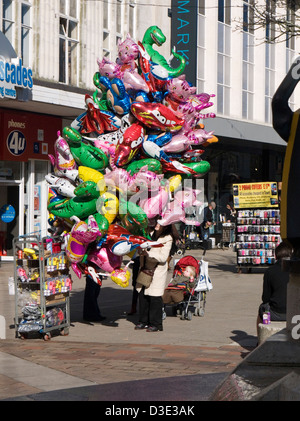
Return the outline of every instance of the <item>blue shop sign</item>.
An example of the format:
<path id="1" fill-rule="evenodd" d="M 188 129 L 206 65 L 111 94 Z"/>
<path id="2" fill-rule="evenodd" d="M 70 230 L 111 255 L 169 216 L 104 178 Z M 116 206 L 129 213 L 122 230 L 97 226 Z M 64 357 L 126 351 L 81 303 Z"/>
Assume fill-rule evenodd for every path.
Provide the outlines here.
<path id="1" fill-rule="evenodd" d="M 3 222 L 8 223 L 13 221 L 16 215 L 16 213 L 14 208 L 12 205 L 6 204 L 5 206 L 4 204 L 0 210 L 0 217 Z"/>

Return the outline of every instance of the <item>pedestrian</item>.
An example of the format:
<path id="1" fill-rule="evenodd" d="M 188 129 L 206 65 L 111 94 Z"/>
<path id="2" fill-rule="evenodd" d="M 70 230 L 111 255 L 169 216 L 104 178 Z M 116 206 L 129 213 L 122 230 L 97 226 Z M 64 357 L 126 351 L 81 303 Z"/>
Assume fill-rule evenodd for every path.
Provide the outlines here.
<path id="1" fill-rule="evenodd" d="M 199 233 L 199 237 L 201 238 L 204 243 L 205 247 L 205 250 L 207 247 L 207 239 L 208 241 L 210 235 L 209 228 L 215 224 L 214 220 L 213 211 L 216 207 L 216 202 L 212 201 L 204 208 L 203 213 L 203 220 L 199 227 L 197 227 L 197 232 Z"/>
<path id="2" fill-rule="evenodd" d="M 94 281 L 90 275 L 86 275 L 86 283 L 84 295 L 83 312 L 83 317 L 84 321 L 91 322 L 101 322 L 107 318 L 102 315 L 98 303 L 98 299 L 100 292 L 101 286 Z"/>
<path id="3" fill-rule="evenodd" d="M 236 217 L 236 210 L 235 210 L 232 202 L 228 202 L 226 206 L 225 215 L 226 222 L 228 222 L 235 223 Z"/>
<path id="4" fill-rule="evenodd" d="M 147 332 L 163 331 L 162 318 L 162 306 L 163 308 L 162 296 L 167 285 L 168 261 L 174 239 L 172 233 L 172 225 L 162 226 L 157 223 L 150 233 L 150 235 L 152 240 L 160 242 L 163 247 L 152 247 L 149 251 L 140 249 L 140 268 L 154 269 L 152 281 L 149 287 L 147 288 L 137 283 L 137 289 L 139 292 L 139 321 L 135 328 L 137 330 L 146 329 Z"/>
<path id="5" fill-rule="evenodd" d="M 282 259 L 284 258 L 291 257 L 293 250 L 291 245 L 287 242 L 282 242 L 275 248 L 275 254 L 276 262 L 265 271 L 263 279 L 263 283 L 262 302 L 259 307 L 257 319 L 257 333 L 258 331 L 258 325 L 263 322 L 263 313 L 269 311 L 270 315 L 271 321 L 286 321 L 287 286 L 289 279 L 289 271 L 282 271 Z"/>
<path id="6" fill-rule="evenodd" d="M 136 314 L 137 310 L 138 296 L 138 292 L 136 289 L 136 281 L 138 274 L 140 266 L 140 258 L 139 254 L 137 254 L 133 257 L 132 276 L 132 285 L 133 289 L 132 296 L 131 310 L 126 314 L 129 316 Z"/>

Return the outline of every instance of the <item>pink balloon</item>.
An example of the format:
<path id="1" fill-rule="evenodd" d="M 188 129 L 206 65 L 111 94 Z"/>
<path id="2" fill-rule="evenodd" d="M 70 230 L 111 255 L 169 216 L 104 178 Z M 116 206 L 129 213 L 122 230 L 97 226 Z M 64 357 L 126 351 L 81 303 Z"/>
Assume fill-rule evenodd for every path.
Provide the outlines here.
<path id="1" fill-rule="evenodd" d="M 141 90 L 147 93 L 149 93 L 149 88 L 144 79 L 135 71 L 125 71 L 123 74 L 122 79 L 124 83 L 126 90 L 129 89 L 133 89 L 137 91 Z"/>
<path id="2" fill-rule="evenodd" d="M 89 254 L 87 260 L 94 264 L 102 270 L 110 273 L 114 270 L 120 268 L 122 263 L 122 256 L 118 256 L 112 253 L 108 246 L 104 245 L 99 249 L 94 248 Z"/>
<path id="3" fill-rule="evenodd" d="M 200 223 L 196 221 L 187 219 L 185 215 L 185 208 L 192 206 L 199 206 L 203 203 L 197 200 L 197 195 L 202 191 L 190 189 L 186 189 L 181 191 L 176 192 L 174 199 L 163 213 L 161 219 L 158 220 L 158 223 L 163 226 L 175 223 L 181 221 L 188 225 L 200 225 Z"/>
<path id="4" fill-rule="evenodd" d="M 151 219 L 158 215 L 160 215 L 162 211 L 165 207 L 168 202 L 169 196 L 168 192 L 163 188 L 154 196 L 150 195 L 152 196 L 148 199 L 145 199 L 140 201 L 140 206 L 144 211 L 149 219 Z"/>
<path id="5" fill-rule="evenodd" d="M 178 153 L 186 151 L 190 146 L 191 145 L 198 144 L 197 139 L 191 139 L 186 136 L 181 134 L 176 134 L 178 135 L 173 136 L 170 142 L 162 147 L 163 151 L 167 153 Z"/>

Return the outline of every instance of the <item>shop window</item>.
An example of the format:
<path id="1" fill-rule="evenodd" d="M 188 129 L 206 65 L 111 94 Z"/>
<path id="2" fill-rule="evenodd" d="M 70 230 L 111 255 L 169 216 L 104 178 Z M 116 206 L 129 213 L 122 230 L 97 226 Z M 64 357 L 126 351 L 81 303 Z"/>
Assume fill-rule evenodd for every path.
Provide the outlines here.
<path id="1" fill-rule="evenodd" d="M 132 37 L 135 38 L 136 19 L 136 9 L 135 0 L 131 0 L 129 4 L 129 32 Z"/>
<path id="2" fill-rule="evenodd" d="M 271 106 L 272 98 L 274 94 L 275 90 L 275 46 L 273 41 L 275 37 L 275 27 L 274 23 L 266 22 L 266 32 L 265 55 L 265 122 L 270 123 L 272 122 L 272 113 Z M 275 4 L 272 0 L 267 0 L 266 4 L 267 10 L 269 14 L 275 14 Z"/>
<path id="3" fill-rule="evenodd" d="M 198 8 L 199 14 L 204 15 L 205 15 L 205 0 L 199 0 L 198 3 Z"/>
<path id="4" fill-rule="evenodd" d="M 10 42 L 12 45 L 13 43 L 13 33 L 14 23 L 15 23 L 13 19 L 13 9 L 12 4 L 13 6 L 13 1 L 11 0 L 3 0 L 2 5 L 2 31 L 3 33 Z"/>
<path id="5" fill-rule="evenodd" d="M 78 53 L 79 43 L 78 12 L 78 0 L 60 0 L 60 10 L 59 33 L 59 80 L 60 82 L 72 85 L 78 85 Z"/>
<path id="6" fill-rule="evenodd" d="M 22 2 L 21 7 L 21 55 L 22 57 L 23 65 L 28 67 L 30 64 L 30 40 L 32 28 L 31 25 L 31 4 L 28 2 Z"/>
<path id="7" fill-rule="evenodd" d="M 199 92 L 203 92 L 205 91 L 204 87 L 205 79 L 205 29 L 206 19 L 204 15 L 199 12 L 198 17 L 197 50 L 197 60 L 198 64 L 197 69 L 197 91 Z"/>
<path id="8" fill-rule="evenodd" d="M 242 117 L 248 120 L 253 120 L 253 109 L 254 87 L 254 39 L 253 30 L 250 25 L 252 21 L 251 5 L 253 2 L 249 4 L 248 0 L 244 1 L 243 10 L 243 53 L 242 76 Z"/>
<path id="9" fill-rule="evenodd" d="M 231 49 L 231 27 L 221 22 L 218 22 L 218 61 L 217 80 L 217 110 L 219 114 L 223 114 L 228 115 L 230 114 L 230 63 L 231 59 L 230 55 Z"/>

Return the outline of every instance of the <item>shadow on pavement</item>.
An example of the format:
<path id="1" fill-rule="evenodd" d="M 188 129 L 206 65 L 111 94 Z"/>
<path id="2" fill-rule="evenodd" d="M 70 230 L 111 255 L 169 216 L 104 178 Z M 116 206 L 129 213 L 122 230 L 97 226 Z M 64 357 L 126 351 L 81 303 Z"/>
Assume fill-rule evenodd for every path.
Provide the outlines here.
<path id="1" fill-rule="evenodd" d="M 119 401 L 141 401 L 153 403 L 159 401 L 178 401 L 188 401 L 192 402 L 201 401 L 207 401 L 217 386 L 224 380 L 228 373 L 213 373 L 211 374 L 202 374 L 153 379 L 140 380 L 136 380 L 128 382 L 123 382 L 81 387 L 33 394 L 21 397 L 9 398 L 1 401 L 107 401 L 114 401 L 115 403 Z"/>

